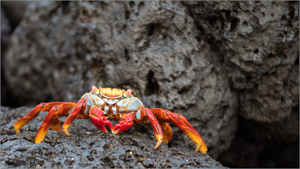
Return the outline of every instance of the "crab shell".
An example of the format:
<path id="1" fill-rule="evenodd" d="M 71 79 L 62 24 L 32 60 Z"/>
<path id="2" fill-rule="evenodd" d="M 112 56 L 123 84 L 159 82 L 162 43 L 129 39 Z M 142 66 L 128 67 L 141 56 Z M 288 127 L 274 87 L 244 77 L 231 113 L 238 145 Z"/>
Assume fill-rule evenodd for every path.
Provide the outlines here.
<path id="1" fill-rule="evenodd" d="M 121 114 L 125 114 L 131 112 L 135 112 L 136 118 L 138 120 L 140 120 L 140 111 L 143 106 L 143 103 L 137 98 L 132 96 L 131 91 L 131 89 L 127 90 L 128 91 L 118 89 L 116 88 L 101 88 L 97 89 L 97 88 L 93 86 L 91 92 L 89 93 L 84 94 L 81 98 L 86 98 L 87 100 L 87 105 L 84 113 L 88 113 L 89 109 L 93 106 L 95 106 L 104 111 L 105 114 L 108 118 L 113 119 L 117 118 L 118 120 L 122 118 Z"/>

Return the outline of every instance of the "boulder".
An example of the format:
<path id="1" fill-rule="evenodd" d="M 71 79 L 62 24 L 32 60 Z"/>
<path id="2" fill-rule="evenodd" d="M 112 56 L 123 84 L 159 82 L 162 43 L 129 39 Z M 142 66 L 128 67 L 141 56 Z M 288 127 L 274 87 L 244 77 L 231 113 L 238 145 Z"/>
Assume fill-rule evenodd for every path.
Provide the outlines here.
<path id="1" fill-rule="evenodd" d="M 30 5 L 22 21 L 15 31 L 11 38 L 11 44 L 5 59 L 5 75 L 16 99 L 28 104 L 37 104 L 43 101 L 69 101 L 76 102 L 84 93 L 89 92 L 92 85 L 100 87 L 108 87 L 131 88 L 135 96 L 141 99 L 145 106 L 151 108 L 156 107 L 169 110 L 183 115 L 201 135 L 210 149 L 208 154 L 216 157 L 219 153 L 228 148 L 236 130 L 236 118 L 238 103 L 238 95 L 231 90 L 224 66 L 218 59 L 218 55 L 197 28 L 193 19 L 189 14 L 187 8 L 180 2 L 94 2 L 38 2 Z M 188 146 L 183 139 L 173 139 L 170 144 L 179 147 Z M 183 133 L 174 127 L 174 138 L 177 138 Z"/>
<path id="2" fill-rule="evenodd" d="M 118 134 L 106 133 L 95 130 L 96 126 L 87 126 L 82 122 L 71 125 L 82 131 L 78 132 L 71 131 L 72 136 L 70 137 L 55 131 L 49 130 L 44 141 L 39 144 L 35 144 L 34 140 L 37 130 L 46 114 L 41 114 L 22 129 L 20 134 L 14 134 L 13 124 L 21 117 L 27 114 L 33 108 L 22 107 L 14 109 L 10 109 L 6 107 L 1 107 L 1 124 L 0 129 L 2 134 L 0 139 L 1 149 L 0 164 L 1 168 L 19 167 L 26 166 L 30 168 L 40 167 L 49 168 L 66 168 L 70 167 L 75 168 L 102 168 L 106 167 L 125 168 L 171 168 L 175 167 L 196 168 L 228 168 L 213 159 L 208 155 L 188 149 L 184 149 L 168 148 L 167 144 L 163 144 L 156 150 L 152 150 L 156 142 L 148 137 L 130 134 Z M 85 131 L 87 127 L 89 132 Z"/>

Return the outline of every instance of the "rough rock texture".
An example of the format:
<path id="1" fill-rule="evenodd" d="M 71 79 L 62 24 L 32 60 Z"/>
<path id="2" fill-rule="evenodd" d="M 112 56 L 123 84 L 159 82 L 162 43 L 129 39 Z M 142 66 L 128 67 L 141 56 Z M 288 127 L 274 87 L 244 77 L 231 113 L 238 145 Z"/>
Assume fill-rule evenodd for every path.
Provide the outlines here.
<path id="1" fill-rule="evenodd" d="M 298 76 L 294 79 L 296 83 L 288 83 L 287 80 L 289 78 L 291 70 L 296 60 L 299 56 L 299 2 L 275 2 L 271 1 L 265 2 L 259 2 L 249 1 L 247 2 L 186 2 L 194 18 L 199 29 L 211 39 L 212 43 L 219 45 L 218 51 L 223 59 L 224 64 L 226 64 L 226 71 L 232 83 L 232 88 L 239 91 L 240 105 L 239 113 L 245 118 L 263 122 L 272 122 L 281 120 L 290 115 L 292 107 L 298 104 L 299 91 L 290 90 L 295 86 L 299 86 Z"/>
<path id="2" fill-rule="evenodd" d="M 212 59 L 217 57 L 214 51 L 204 39 L 197 28 L 191 16 L 187 14 L 186 8 L 179 2 L 169 4 L 162 2 L 115 2 L 107 3 L 103 2 L 83 3 L 72 2 L 68 3 L 56 2 L 30 4 L 23 21 L 11 37 L 12 44 L 6 58 L 6 75 L 17 99 L 36 103 L 50 99 L 56 101 L 77 101 L 84 93 L 89 92 L 92 85 L 107 87 L 114 87 L 131 88 L 136 96 L 140 98 L 147 107 L 157 107 L 170 110 L 186 116 L 188 120 L 201 135 L 210 149 L 209 154 L 215 157 L 221 152 L 228 148 L 236 130 L 236 112 L 238 104 L 237 97 L 230 89 L 226 74 L 222 71 L 223 65 L 217 60 Z M 182 140 L 173 140 L 171 144 L 183 147 L 188 145 Z M 174 138 L 180 137 L 181 133 L 178 128 L 174 128 Z"/>
<path id="3" fill-rule="evenodd" d="M 299 2 L 254 2 L 250 1 L 238 2 L 213 1 L 209 2 L 131 2 L 52 2 L 34 3 L 28 9 L 21 24 L 14 32 L 8 52 L 5 58 L 5 76 L 14 97 L 13 103 L 18 102 L 29 105 L 35 105 L 42 101 L 76 101 L 93 86 L 131 88 L 147 107 L 159 107 L 183 114 L 203 137 L 209 148 L 208 154 L 215 158 L 231 145 L 230 149 L 219 157 L 234 167 L 273 167 L 280 163 L 280 158 L 273 158 L 275 163 L 268 165 L 251 165 L 264 159 L 271 148 L 290 155 L 293 160 L 298 159 L 294 151 L 285 151 L 282 144 L 286 144 L 288 150 L 295 146 L 299 135 L 299 118 L 293 118 L 299 115 L 299 38 Z M 187 147 L 186 142 L 178 138 L 182 133 L 174 127 L 174 137 L 169 146 L 174 147 Z M 142 125 L 133 127 L 128 132 L 140 132 L 147 135 L 152 127 Z M 223 157 L 231 156 L 234 149 L 234 156 L 241 157 L 246 153 L 252 154 L 244 159 L 252 162 L 232 161 Z M 251 147 L 255 147 L 257 151 L 250 151 Z M 299 163 L 288 166 L 298 167 Z M 231 143 L 236 134 L 236 139 Z"/>
<path id="4" fill-rule="evenodd" d="M 11 95 L 7 87 L 6 83 L 6 79 L 2 77 L 4 77 L 3 62 L 3 60 L 6 50 L 8 46 L 9 40 L 11 33 L 11 27 L 9 22 L 2 8 L 1 9 L 1 57 L 2 55 L 1 60 L 1 105 L 6 104 L 4 105 L 9 105 L 7 104 L 9 96 Z"/>
<path id="5" fill-rule="evenodd" d="M 34 140 L 37 130 L 46 114 L 41 114 L 36 119 L 32 120 L 30 125 L 26 125 L 20 134 L 13 134 L 13 124 L 21 117 L 27 114 L 32 108 L 23 107 L 15 109 L 9 109 L 6 107 L 1 107 L 1 121 L 2 123 L 0 127 L 2 136 L 0 140 L 1 148 L 0 164 L 1 168 L 14 167 L 22 167 L 22 165 L 26 165 L 31 168 L 38 166 L 45 168 L 65 168 L 69 167 L 76 168 L 91 168 L 95 167 L 100 168 L 106 167 L 127 168 L 154 168 L 152 167 L 165 168 L 181 167 L 190 168 L 226 168 L 206 154 L 198 153 L 192 150 L 169 148 L 165 143 L 157 150 L 152 149 L 156 142 L 147 137 L 134 135 L 122 134 L 115 135 L 110 133 L 106 133 L 95 131 L 93 125 L 91 131 L 88 135 L 86 132 L 76 132 L 72 131 L 73 136 L 69 137 L 50 130 L 46 136 L 45 141 L 39 144 L 34 144 Z M 85 123 L 77 123 L 75 128 L 87 128 Z"/>

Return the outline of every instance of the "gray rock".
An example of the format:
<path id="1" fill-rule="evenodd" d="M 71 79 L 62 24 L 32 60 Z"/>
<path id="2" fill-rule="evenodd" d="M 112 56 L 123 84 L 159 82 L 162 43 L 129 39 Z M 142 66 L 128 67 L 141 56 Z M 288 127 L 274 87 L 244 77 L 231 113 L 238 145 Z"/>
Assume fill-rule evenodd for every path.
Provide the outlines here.
<path id="1" fill-rule="evenodd" d="M 2 105 L 7 105 L 8 99 L 11 94 L 8 89 L 7 86 L 6 79 L 2 77 L 4 77 L 3 63 L 4 59 L 3 59 L 8 46 L 9 40 L 11 33 L 11 27 L 9 22 L 7 18 L 5 13 L 1 7 L 1 104 Z"/>
<path id="2" fill-rule="evenodd" d="M 0 139 L 1 149 L 0 164 L 1 168 L 17 167 L 20 168 L 26 166 L 32 168 L 37 166 L 45 168 L 65 168 L 69 167 L 76 168 L 101 168 L 105 167 L 128 168 L 171 168 L 175 167 L 196 168 L 226 168 L 206 154 L 200 153 L 193 150 L 169 148 L 166 144 L 161 145 L 156 151 L 152 149 L 156 141 L 149 139 L 149 137 L 125 134 L 115 134 L 99 132 L 91 129 L 89 133 L 83 132 L 87 125 L 83 123 L 72 124 L 75 126 L 82 129 L 81 132 L 72 133 L 72 137 L 68 137 L 55 131 L 49 130 L 44 141 L 38 145 L 33 142 L 38 128 L 43 119 L 42 113 L 36 119 L 32 120 L 30 125 L 25 125 L 20 134 L 15 134 L 8 130 L 13 130 L 13 125 L 19 117 L 26 115 L 32 108 L 23 107 L 15 109 L 10 109 L 6 107 L 1 107 L 1 121 L 3 122 L 0 127 L 2 135 Z"/>
<path id="3" fill-rule="evenodd" d="M 232 84 L 232 89 L 239 92 L 239 99 L 240 103 L 239 114 L 247 119 L 252 119 L 261 122 L 272 122 L 279 121 L 290 115 L 292 107 L 298 104 L 299 91 L 297 89 L 289 90 L 295 86 L 299 86 L 299 82 L 293 83 L 286 83 L 294 64 L 298 64 L 297 58 L 299 58 L 299 18 L 299 2 L 286 2 L 282 1 L 278 2 L 273 1 L 263 2 L 246 1 L 244 2 L 185 2 L 193 16 L 198 28 L 208 41 L 218 46 L 217 52 L 220 58 L 226 66 L 226 72 Z"/>
<path id="4" fill-rule="evenodd" d="M 18 102 L 29 105 L 35 105 L 43 101 L 76 101 L 94 85 L 105 87 L 131 88 L 147 107 L 159 107 L 184 115 L 200 134 L 208 145 L 208 154 L 215 158 L 229 147 L 239 124 L 238 137 L 243 133 L 249 133 L 248 137 L 253 137 L 255 141 L 267 142 L 275 138 L 278 142 L 285 143 L 290 137 L 294 138 L 299 135 L 292 129 L 300 120 L 286 121 L 296 116 L 290 112 L 299 105 L 299 12 L 298 14 L 299 2 L 254 2 L 250 1 L 240 2 L 225 2 L 221 1 L 199 2 L 130 2 L 41 2 L 30 5 L 21 23 L 12 36 L 10 46 L 4 62 L 5 76 L 14 99 L 8 102 Z M 169 147 L 189 147 L 180 137 L 181 133 L 177 128 L 173 128 L 174 135 Z M 152 129 L 146 125 L 133 126 L 127 133 L 137 132 L 147 136 Z M 253 157 L 260 157 L 262 151 L 256 151 Z M 237 124 L 238 113 L 241 120 Z M 254 131 L 263 128 L 258 134 Z M 75 132 L 84 130 L 74 128 Z"/>
<path id="5" fill-rule="evenodd" d="M 43 2 L 30 5 L 21 23 L 12 36 L 12 42 L 5 61 L 5 74 L 16 99 L 29 103 L 37 103 L 51 99 L 51 101 L 77 101 L 84 93 L 89 92 L 91 86 L 131 88 L 136 96 L 142 100 L 145 106 L 152 108 L 156 107 L 170 110 L 176 113 L 180 113 L 186 117 L 204 139 L 209 148 L 209 154 L 215 157 L 221 152 L 229 147 L 236 129 L 236 116 L 238 103 L 237 95 L 230 90 L 227 75 L 224 71 L 224 65 L 217 59 L 218 55 L 204 39 L 197 28 L 192 17 L 187 12 L 186 8 L 179 2 L 166 3 L 162 2 L 113 2 L 109 3 L 103 2 L 72 2 L 68 3 L 56 2 Z M 179 147 L 187 147 L 186 142 L 182 139 L 173 139 L 171 145 Z M 182 133 L 174 127 L 174 138 L 178 138 Z"/>

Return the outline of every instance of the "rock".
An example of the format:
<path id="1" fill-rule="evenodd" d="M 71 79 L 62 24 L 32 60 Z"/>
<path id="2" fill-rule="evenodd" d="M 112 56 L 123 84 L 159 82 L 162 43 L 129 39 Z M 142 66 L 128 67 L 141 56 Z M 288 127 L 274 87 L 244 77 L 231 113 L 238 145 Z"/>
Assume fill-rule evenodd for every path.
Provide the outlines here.
<path id="1" fill-rule="evenodd" d="M 285 148 L 277 144 L 286 144 L 291 137 L 293 146 L 298 134 L 295 125 L 299 124 L 299 118 L 293 119 L 299 112 L 299 38 L 299 2 L 256 2 L 252 1 L 238 2 L 211 1 L 207 2 L 135 2 L 36 2 L 29 7 L 23 20 L 12 36 L 12 40 L 4 64 L 5 77 L 13 97 L 7 102 L 14 103 L 19 102 L 23 105 L 35 105 L 43 101 L 76 101 L 94 85 L 105 87 L 131 88 L 147 107 L 159 107 L 184 115 L 200 134 L 208 145 L 208 154 L 217 159 L 221 152 L 230 157 L 225 150 L 235 150 L 237 158 L 245 152 L 252 154 L 247 160 L 257 162 L 255 159 L 268 160 L 264 152 L 272 148 L 271 144 L 282 153 L 294 153 L 290 151 L 279 150 Z M 174 138 L 168 146 L 177 148 L 187 147 L 186 142 L 179 138 L 181 132 L 174 127 Z M 152 129 L 147 125 L 133 126 L 127 133 L 139 133 L 147 136 Z M 274 158 L 274 164 L 279 164 L 281 158 Z M 235 140 L 230 148 L 234 135 L 239 141 Z M 252 147 L 257 148 L 257 151 L 248 151 Z M 249 139 L 254 142 L 247 146 Z M 287 150 L 294 147 L 287 145 Z M 251 166 L 260 166 L 242 163 Z M 295 153 L 289 155 L 295 157 Z"/>
<path id="2" fill-rule="evenodd" d="M 49 130 L 44 141 L 39 144 L 34 144 L 34 139 L 43 117 L 42 113 L 35 119 L 31 121 L 31 125 L 25 125 L 20 134 L 13 134 L 13 125 L 19 117 L 26 115 L 32 108 L 22 107 L 15 109 L 10 109 L 6 107 L 1 107 L 1 131 L 2 135 L 0 140 L 1 148 L 0 164 L 1 168 L 14 167 L 21 167 L 27 164 L 27 167 L 34 168 L 37 166 L 47 168 L 65 168 L 69 167 L 86 168 L 91 168 L 95 167 L 100 168 L 106 167 L 127 168 L 135 167 L 133 168 L 171 168 L 175 167 L 196 168 L 226 168 L 206 154 L 198 153 L 193 150 L 169 148 L 166 144 L 162 144 L 156 151 L 152 149 L 156 141 L 152 140 L 148 137 L 129 134 L 120 134 L 116 135 L 111 133 L 104 133 L 92 129 L 88 135 L 85 130 L 87 125 L 83 123 L 72 124 L 77 128 L 81 128 L 80 132 L 71 133 L 72 137 L 68 137 L 55 131 Z M 95 126 L 90 127 L 95 128 Z"/>
<path id="3" fill-rule="evenodd" d="M 89 92 L 92 85 L 107 87 L 131 88 L 136 96 L 140 98 L 145 106 L 152 108 L 156 107 L 170 110 L 176 113 L 182 113 L 200 134 L 208 146 L 209 150 L 208 154 L 215 157 L 221 152 L 228 148 L 236 130 L 236 118 L 238 103 L 237 94 L 230 90 L 227 75 L 224 71 L 224 66 L 218 59 L 218 54 L 200 33 L 185 7 L 179 2 L 166 3 L 162 2 L 81 2 L 38 2 L 30 5 L 23 20 L 12 36 L 12 42 L 5 61 L 5 74 L 16 100 L 32 105 L 44 101 L 71 101 L 76 102 L 84 93 Z M 187 147 L 186 142 L 182 139 L 173 139 L 170 146 Z M 183 133 L 174 127 L 174 138 L 177 138 Z M 140 127 L 132 129 L 141 131 Z"/>
<path id="4" fill-rule="evenodd" d="M 16 28 L 22 19 L 26 10 L 27 6 L 31 3 L 33 2 L 29 1 L 3 1 L 1 4 L 1 6 L 6 13 L 7 15 L 7 17 L 11 25 L 13 31 Z"/>
<path id="5" fill-rule="evenodd" d="M 1 52 L 2 51 L 6 51 L 5 50 L 8 44 L 6 43 L 8 43 L 11 31 L 11 27 L 9 22 L 3 10 L 2 9 L 1 7 L 1 45 L 2 45 L 1 47 L 5 47 L 4 49 L 2 48 Z M 2 54 L 4 54 L 3 52 Z"/>
<path id="6" fill-rule="evenodd" d="M 9 22 L 2 8 L 1 9 L 1 57 L 1 77 L 4 77 L 4 73 L 3 64 L 4 59 L 3 59 L 8 46 L 9 40 L 11 33 L 11 27 Z M 11 94 L 7 87 L 6 79 L 5 78 L 1 78 L 1 105 L 9 105 L 8 102 L 9 98 Z"/>
<path id="7" fill-rule="evenodd" d="M 273 1 L 265 2 L 256 2 L 252 1 L 238 2 L 213 2 L 184 2 L 188 7 L 202 35 L 206 35 L 206 39 L 215 45 L 218 44 L 217 52 L 226 66 L 226 72 L 232 84 L 232 89 L 238 91 L 240 105 L 239 114 L 245 118 L 255 120 L 261 122 L 274 122 L 282 120 L 290 115 L 292 107 L 298 104 L 299 91 L 295 90 L 290 90 L 291 86 L 299 86 L 299 82 L 295 84 L 285 83 L 289 77 L 292 67 L 299 62 L 299 35 L 298 37 L 299 29 L 299 2 L 277 2 Z"/>

